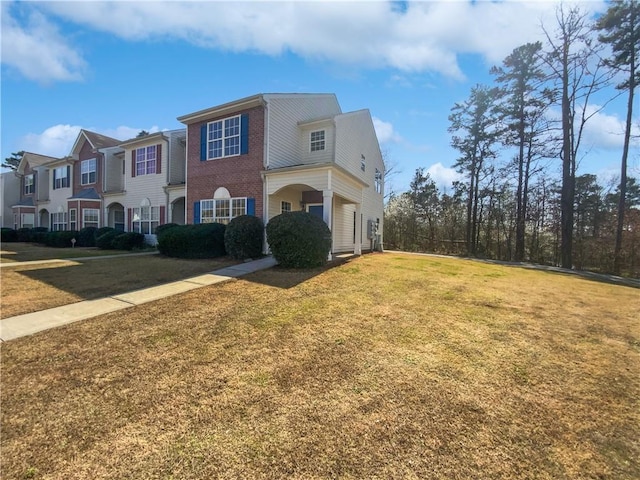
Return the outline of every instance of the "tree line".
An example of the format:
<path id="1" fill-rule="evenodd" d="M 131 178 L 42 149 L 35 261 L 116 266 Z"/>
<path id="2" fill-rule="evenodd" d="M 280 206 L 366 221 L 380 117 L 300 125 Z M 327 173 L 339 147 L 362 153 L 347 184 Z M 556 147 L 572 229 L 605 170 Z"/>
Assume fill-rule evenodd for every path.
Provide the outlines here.
<path id="1" fill-rule="evenodd" d="M 385 210 L 385 246 L 389 248 L 462 254 L 514 261 L 525 261 L 638 276 L 638 238 L 640 230 L 640 188 L 637 180 L 627 175 L 635 91 L 640 79 L 640 8 L 637 0 L 619 0 L 611 3 L 606 13 L 593 22 L 577 7 L 559 6 L 556 12 L 557 23 L 552 31 L 542 26 L 545 42 L 528 43 L 513 50 L 500 65 L 492 68 L 493 85 L 474 85 L 466 101 L 453 105 L 449 118 L 451 144 L 460 154 L 454 166 L 462 179 L 454 183 L 452 192 L 441 192 L 423 168 L 416 170 L 408 191 L 390 198 Z M 586 123 L 620 95 L 626 95 L 626 117 L 619 178 L 615 185 L 601 185 L 595 175 L 577 173 L 579 162 L 585 156 L 583 140 Z M 612 91 L 616 92 L 600 105 L 593 103 L 595 96 Z"/>

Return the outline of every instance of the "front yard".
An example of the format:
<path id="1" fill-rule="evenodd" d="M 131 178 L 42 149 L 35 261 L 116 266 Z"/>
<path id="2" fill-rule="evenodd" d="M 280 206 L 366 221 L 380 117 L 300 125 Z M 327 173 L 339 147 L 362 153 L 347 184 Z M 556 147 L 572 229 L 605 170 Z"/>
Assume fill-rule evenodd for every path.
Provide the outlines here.
<path id="1" fill-rule="evenodd" d="M 80 301 L 110 296 L 178 280 L 208 272 L 233 264 L 230 259 L 188 260 L 164 257 L 156 255 L 112 257 L 112 255 L 131 252 L 91 249 L 58 249 L 27 244 L 4 244 L 2 258 L 9 257 L 20 261 L 97 256 L 104 258 L 85 260 L 66 260 L 50 264 L 22 265 L 15 261 L 0 268 L 0 277 L 2 286 L 0 298 L 2 303 L 0 319 L 68 304 Z"/>
<path id="2" fill-rule="evenodd" d="M 235 280 L 2 344 L 2 455 L 1 478 L 84 479 L 88 478 L 175 479 L 230 478 L 474 478 L 509 479 L 640 478 L 640 295 L 637 289 L 600 283 L 566 275 L 459 260 L 386 253 L 367 255 L 335 268 L 302 273 L 276 268 Z"/>

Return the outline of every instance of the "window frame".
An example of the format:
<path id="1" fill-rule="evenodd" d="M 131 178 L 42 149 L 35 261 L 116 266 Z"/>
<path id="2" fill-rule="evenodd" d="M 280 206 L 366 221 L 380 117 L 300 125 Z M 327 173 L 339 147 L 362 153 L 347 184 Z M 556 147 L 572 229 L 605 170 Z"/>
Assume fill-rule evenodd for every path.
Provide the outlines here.
<path id="1" fill-rule="evenodd" d="M 77 230 L 77 209 L 73 208 L 74 209 L 69 209 L 68 215 L 69 225 L 70 230 Z"/>
<path id="2" fill-rule="evenodd" d="M 53 169 L 53 189 L 55 190 L 63 188 L 70 188 L 70 179 L 68 173 L 68 169 L 69 170 L 67 166 L 60 166 L 62 167 L 57 167 Z"/>
<path id="3" fill-rule="evenodd" d="M 248 204 L 247 197 L 229 197 L 231 198 L 205 199 L 200 201 L 200 223 L 220 223 L 227 224 L 235 217 L 247 214 Z"/>
<path id="4" fill-rule="evenodd" d="M 207 123 L 206 134 L 206 159 L 209 160 L 232 157 L 241 155 L 242 147 L 242 122 L 241 115 L 239 114 L 233 116 L 213 121 Z M 229 130 L 233 129 L 233 135 Z M 234 125 L 229 125 L 232 121 Z"/>
<path id="5" fill-rule="evenodd" d="M 66 230 L 67 222 L 67 212 L 55 212 L 50 214 L 51 231 L 61 231 Z"/>
<path id="6" fill-rule="evenodd" d="M 287 201 L 281 201 L 281 213 L 288 213 L 292 211 L 292 203 Z"/>
<path id="7" fill-rule="evenodd" d="M 147 175 L 152 175 L 157 173 L 157 145 L 149 145 L 151 146 L 137 148 L 135 149 L 136 167 L 135 165 L 136 176 Z M 151 157 L 151 150 L 153 153 L 153 157 Z"/>
<path id="8" fill-rule="evenodd" d="M 81 172 L 81 185 L 86 185 L 95 184 L 97 180 L 97 159 L 95 158 L 83 160 L 82 159 L 80 168 Z M 93 169 L 91 169 L 91 165 L 93 165 Z M 87 180 L 85 182 L 85 175 Z M 93 180 L 91 175 L 93 174 Z"/>
<path id="9" fill-rule="evenodd" d="M 24 195 L 31 195 L 35 193 L 35 176 L 33 173 L 24 176 Z"/>
<path id="10" fill-rule="evenodd" d="M 326 148 L 326 129 L 311 131 L 309 137 L 309 142 L 310 152 L 315 152 L 324 151 Z M 314 135 L 317 137 L 314 140 Z M 321 134 L 321 138 L 317 138 L 320 136 Z"/>
<path id="11" fill-rule="evenodd" d="M 92 208 L 82 208 L 82 224 L 83 228 L 94 226 L 99 229 L 100 219 L 100 209 Z M 89 212 L 95 212 L 96 221 L 88 221 L 87 218 Z"/>
<path id="12" fill-rule="evenodd" d="M 156 229 L 160 223 L 160 206 L 142 205 L 143 206 L 133 208 L 132 231 L 144 234 L 154 234 Z"/>
<path id="13" fill-rule="evenodd" d="M 361 154 L 361 169 L 363 172 L 366 171 L 366 158 L 364 154 Z"/>

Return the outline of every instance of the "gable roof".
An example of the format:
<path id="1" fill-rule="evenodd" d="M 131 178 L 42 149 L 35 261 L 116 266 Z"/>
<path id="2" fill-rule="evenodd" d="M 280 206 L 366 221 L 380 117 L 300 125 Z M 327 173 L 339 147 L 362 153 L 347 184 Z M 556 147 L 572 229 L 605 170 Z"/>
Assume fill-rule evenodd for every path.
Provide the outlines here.
<path id="1" fill-rule="evenodd" d="M 98 149 L 120 145 L 121 141 L 111 137 L 83 129 L 81 129 L 69 155 L 72 156 L 79 151 L 83 139 L 87 140 L 94 151 Z"/>
<path id="2" fill-rule="evenodd" d="M 28 163 L 31 168 L 37 167 L 53 162 L 60 160 L 58 158 L 29 152 L 24 152 L 24 153 L 16 171 L 20 174 L 24 174 L 25 169 L 27 164 Z"/>

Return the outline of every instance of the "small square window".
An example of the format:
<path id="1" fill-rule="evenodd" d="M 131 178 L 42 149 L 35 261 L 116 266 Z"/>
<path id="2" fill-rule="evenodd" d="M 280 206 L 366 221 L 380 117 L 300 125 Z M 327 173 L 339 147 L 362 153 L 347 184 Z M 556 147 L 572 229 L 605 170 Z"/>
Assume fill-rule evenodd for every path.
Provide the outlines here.
<path id="1" fill-rule="evenodd" d="M 290 212 L 292 207 L 291 202 L 283 201 L 281 203 L 281 213 Z"/>
<path id="2" fill-rule="evenodd" d="M 311 132 L 310 137 L 310 151 L 312 152 L 325 150 L 325 131 L 323 130 Z"/>

